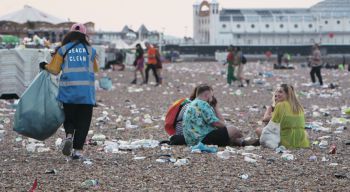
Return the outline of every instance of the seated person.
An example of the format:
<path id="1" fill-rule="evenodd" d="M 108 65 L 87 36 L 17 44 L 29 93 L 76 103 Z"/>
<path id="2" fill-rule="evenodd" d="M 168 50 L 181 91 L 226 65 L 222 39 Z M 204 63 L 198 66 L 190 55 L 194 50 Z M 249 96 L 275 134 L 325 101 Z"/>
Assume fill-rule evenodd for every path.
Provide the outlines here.
<path id="1" fill-rule="evenodd" d="M 183 116 L 190 102 L 186 103 L 181 107 L 181 108 L 176 119 L 176 125 L 175 123 L 176 133 L 171 137 L 170 138 L 170 145 L 186 145 L 185 139 L 183 135 Z M 217 117 L 222 121 L 224 122 L 224 119 L 220 111 L 219 112 L 219 107 L 218 107 L 216 98 L 213 95 L 211 102 L 209 103 L 213 108 Z M 193 91 L 191 95 L 188 99 L 189 101 L 193 101 L 196 98 L 197 86 Z"/>
<path id="2" fill-rule="evenodd" d="M 213 107 L 208 104 L 212 101 L 213 93 L 213 89 L 209 86 L 205 84 L 198 86 L 196 93 L 196 98 L 188 105 L 187 109 L 184 113 L 183 122 L 183 131 L 185 139 L 187 145 L 192 146 L 196 145 L 200 142 L 211 145 L 226 146 L 231 145 L 242 146 L 254 144 L 258 144 L 258 140 L 254 140 L 248 141 L 244 140 L 240 131 L 235 128 L 231 127 L 226 127 L 225 123 L 217 117 L 213 108 Z"/>
<path id="3" fill-rule="evenodd" d="M 305 125 L 304 110 L 302 106 L 296 96 L 294 88 L 291 86 L 286 84 L 282 84 L 275 92 L 275 98 L 277 103 L 272 115 L 271 121 L 280 125 L 280 144 L 288 148 L 304 148 L 309 147 L 309 142 L 308 135 L 304 129 Z M 262 132 L 257 130 L 257 134 Z"/>

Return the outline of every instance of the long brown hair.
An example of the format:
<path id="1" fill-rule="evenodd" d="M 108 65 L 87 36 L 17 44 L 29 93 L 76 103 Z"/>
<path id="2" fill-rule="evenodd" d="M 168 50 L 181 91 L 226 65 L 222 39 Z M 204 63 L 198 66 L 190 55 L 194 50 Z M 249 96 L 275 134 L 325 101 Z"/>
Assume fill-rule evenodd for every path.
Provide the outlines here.
<path id="1" fill-rule="evenodd" d="M 70 31 L 72 32 L 67 33 L 63 39 L 62 43 L 62 47 L 63 46 L 71 42 L 78 41 L 81 43 L 85 44 L 86 45 L 90 46 L 90 44 L 87 39 L 86 35 L 82 33 L 74 31 Z"/>
<path id="2" fill-rule="evenodd" d="M 196 86 L 192 92 L 189 98 L 189 100 L 193 101 L 197 96 L 198 94 L 199 92 L 199 94 L 205 91 L 210 90 L 212 91 L 213 90 L 212 87 L 206 84 L 203 84 Z M 217 103 L 217 99 L 213 96 L 212 101 L 208 103 L 213 107 L 216 107 Z"/>
<path id="3" fill-rule="evenodd" d="M 291 106 L 292 110 L 294 114 L 297 114 L 304 111 L 304 110 L 300 102 L 295 93 L 294 87 L 290 85 L 286 84 L 281 84 L 281 86 L 280 86 L 286 94 L 287 95 L 287 99 Z"/>

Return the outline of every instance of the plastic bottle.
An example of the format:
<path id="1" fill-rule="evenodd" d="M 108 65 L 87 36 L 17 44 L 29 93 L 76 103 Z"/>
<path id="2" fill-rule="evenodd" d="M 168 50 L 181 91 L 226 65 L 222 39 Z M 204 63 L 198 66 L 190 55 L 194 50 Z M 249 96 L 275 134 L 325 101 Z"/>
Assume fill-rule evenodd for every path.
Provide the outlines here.
<path id="1" fill-rule="evenodd" d="M 97 181 L 99 180 L 93 179 L 89 180 L 87 180 L 82 183 L 81 186 L 85 188 L 92 187 L 93 187 L 97 186 L 99 182 Z"/>
<path id="2" fill-rule="evenodd" d="M 229 151 L 221 151 L 217 153 L 217 155 L 219 158 L 227 160 L 228 159 L 232 156 L 231 155 Z"/>

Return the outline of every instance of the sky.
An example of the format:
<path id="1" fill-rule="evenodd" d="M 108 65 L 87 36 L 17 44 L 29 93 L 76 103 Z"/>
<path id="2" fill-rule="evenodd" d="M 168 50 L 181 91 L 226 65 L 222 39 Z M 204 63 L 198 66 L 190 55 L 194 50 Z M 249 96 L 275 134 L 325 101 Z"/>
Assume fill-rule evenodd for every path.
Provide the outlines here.
<path id="1" fill-rule="evenodd" d="M 163 32 L 167 35 L 171 35 L 179 37 L 188 36 L 192 36 L 193 26 L 193 11 L 192 6 L 196 0 L 0 0 L 0 16 L 22 9 L 24 5 L 29 5 L 51 15 L 64 19 L 68 18 L 72 21 L 81 22 L 86 22 L 91 21 L 95 23 L 95 30 L 112 31 L 120 31 L 126 25 L 135 30 L 137 30 L 142 23 L 150 30 L 155 30 Z M 321 0 L 218 0 L 221 8 L 305 8 L 314 5 Z"/>

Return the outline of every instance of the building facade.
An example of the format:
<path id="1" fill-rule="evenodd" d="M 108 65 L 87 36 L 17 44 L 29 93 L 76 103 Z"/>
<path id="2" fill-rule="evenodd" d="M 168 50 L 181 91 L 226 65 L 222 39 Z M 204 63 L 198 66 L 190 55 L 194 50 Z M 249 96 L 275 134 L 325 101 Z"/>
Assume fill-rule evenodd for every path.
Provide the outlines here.
<path id="1" fill-rule="evenodd" d="M 61 19 L 43 12 L 37 9 L 27 5 L 25 5 L 22 9 L 6 15 L 0 17 L 0 34 L 5 35 L 12 35 L 17 36 L 21 38 L 28 37 L 32 37 L 35 35 L 42 37 L 44 37 L 52 42 L 57 42 L 62 41 L 64 36 L 70 29 L 70 27 L 76 22 L 68 21 L 70 20 Z M 90 35 L 95 32 L 95 24 L 92 22 L 88 22 L 83 24 L 87 27 L 87 33 Z"/>
<path id="2" fill-rule="evenodd" d="M 234 9 L 220 8 L 218 0 L 204 1 L 193 4 L 193 33 L 195 44 L 210 45 L 231 45 L 229 44 L 244 46 L 273 46 L 310 45 L 316 43 L 324 45 L 350 45 L 350 0 L 324 0 L 309 8 L 293 9 Z"/>
<path id="3" fill-rule="evenodd" d="M 92 36 L 91 34 L 91 38 L 94 44 L 99 44 L 106 45 L 110 43 L 121 41 L 123 41 L 127 44 L 132 44 L 136 41 L 146 41 L 153 44 L 157 44 L 159 43 L 160 33 L 156 31 L 151 31 L 146 28 L 146 26 L 142 25 L 141 25 L 137 31 L 131 30 L 128 26 L 124 26 L 122 30 L 118 32 L 98 31 L 96 31 Z"/>

